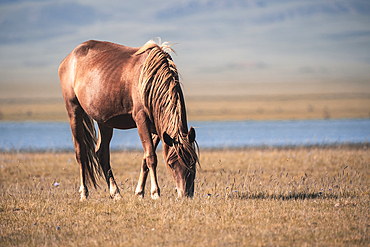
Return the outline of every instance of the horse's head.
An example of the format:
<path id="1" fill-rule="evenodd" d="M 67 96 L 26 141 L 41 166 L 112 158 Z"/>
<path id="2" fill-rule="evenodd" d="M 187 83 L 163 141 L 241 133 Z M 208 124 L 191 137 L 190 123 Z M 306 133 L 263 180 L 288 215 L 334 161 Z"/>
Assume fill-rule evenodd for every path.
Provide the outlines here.
<path id="1" fill-rule="evenodd" d="M 166 162 L 176 182 L 178 194 L 178 197 L 192 197 L 194 193 L 194 183 L 196 172 L 196 165 L 198 162 L 198 158 L 197 154 L 195 150 L 195 130 L 192 128 L 190 128 L 189 132 L 184 134 L 180 137 L 172 138 L 164 131 L 163 138 L 163 142 L 170 147 L 169 148 L 167 153 Z"/>

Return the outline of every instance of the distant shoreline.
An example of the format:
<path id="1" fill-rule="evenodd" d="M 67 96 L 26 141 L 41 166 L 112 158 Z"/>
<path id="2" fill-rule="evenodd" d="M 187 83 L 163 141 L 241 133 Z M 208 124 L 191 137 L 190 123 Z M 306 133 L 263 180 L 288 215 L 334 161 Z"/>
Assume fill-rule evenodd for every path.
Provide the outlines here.
<path id="1" fill-rule="evenodd" d="M 294 145 L 274 146 L 260 145 L 262 146 L 239 147 L 217 148 L 201 148 L 200 151 L 208 153 L 212 152 L 216 152 L 235 151 L 255 151 L 274 150 L 278 151 L 295 150 L 311 150 L 309 149 L 332 150 L 366 150 L 370 149 L 370 145 L 369 141 L 364 143 L 355 143 L 333 144 L 324 144 L 302 145 Z M 6 151 L 0 149 L 0 154 L 13 154 L 18 153 L 27 154 L 52 154 L 73 153 L 76 151 L 73 149 L 49 150 L 12 150 Z M 110 151 L 112 154 L 117 153 L 130 153 L 143 152 L 143 148 L 131 149 L 114 149 Z M 161 154 L 162 148 L 158 147 L 156 151 Z"/>
<path id="2" fill-rule="evenodd" d="M 192 121 L 243 120 L 286 120 L 317 119 L 370 118 L 370 93 L 313 93 L 311 94 L 284 94 L 262 95 L 219 95 L 197 96 L 194 95 L 186 96 L 186 103 L 188 119 Z M 56 98 L 0 98 L 0 121 L 68 121 L 63 99 L 55 97 Z"/>

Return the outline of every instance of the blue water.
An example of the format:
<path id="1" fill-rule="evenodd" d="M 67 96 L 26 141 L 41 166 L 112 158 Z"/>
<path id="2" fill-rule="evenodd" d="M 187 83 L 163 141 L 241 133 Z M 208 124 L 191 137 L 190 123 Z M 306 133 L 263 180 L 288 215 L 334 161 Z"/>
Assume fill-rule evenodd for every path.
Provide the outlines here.
<path id="1" fill-rule="evenodd" d="M 370 141 L 370 119 L 340 119 L 338 120 L 314 120 L 268 121 L 220 121 L 198 122 L 190 122 L 189 125 L 195 127 L 197 136 L 196 139 L 201 148 L 231 148 L 265 146 L 289 146 L 322 145 L 348 143 L 362 143 Z M 0 122 L 0 151 L 12 151 L 16 150 L 23 151 L 72 150 L 73 146 L 69 124 L 62 122 L 58 123 L 54 122 Z M 111 144 L 111 149 L 116 150 L 142 149 L 136 128 L 132 130 L 115 130 Z"/>

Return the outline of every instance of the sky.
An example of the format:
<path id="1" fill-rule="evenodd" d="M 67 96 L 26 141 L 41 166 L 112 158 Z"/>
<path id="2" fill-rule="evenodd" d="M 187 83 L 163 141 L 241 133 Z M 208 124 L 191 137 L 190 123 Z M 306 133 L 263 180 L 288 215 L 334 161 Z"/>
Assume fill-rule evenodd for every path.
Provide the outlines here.
<path id="1" fill-rule="evenodd" d="M 138 47 L 157 37 L 175 44 L 173 58 L 178 67 L 183 85 L 220 84 L 227 85 L 235 83 L 301 83 L 335 81 L 370 84 L 370 2 L 366 0 L 330 0 L 278 0 L 274 1 L 256 0 L 215 0 L 155 1 L 89 0 L 67 1 L 37 0 L 0 0 L 0 89 L 5 96 L 7 90 L 33 85 L 45 85 L 45 90 L 49 87 L 60 87 L 57 73 L 60 62 L 80 43 L 92 39 L 109 41 L 130 46 Z"/>

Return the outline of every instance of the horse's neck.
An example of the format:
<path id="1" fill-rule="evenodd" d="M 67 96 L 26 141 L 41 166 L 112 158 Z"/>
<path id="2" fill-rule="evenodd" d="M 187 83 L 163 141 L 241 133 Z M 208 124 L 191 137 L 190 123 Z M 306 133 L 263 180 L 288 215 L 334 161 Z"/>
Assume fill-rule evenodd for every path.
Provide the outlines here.
<path id="1" fill-rule="evenodd" d="M 161 136 L 163 136 L 164 131 L 172 137 L 176 137 L 174 136 L 177 135 L 187 134 L 188 128 L 187 124 L 186 111 L 185 107 L 183 103 L 181 103 L 181 108 L 183 109 L 179 109 L 179 114 L 177 121 L 176 120 L 177 124 L 175 127 L 171 122 L 170 124 L 169 119 L 171 119 L 171 116 L 166 116 L 161 119 L 154 119 L 154 123 L 158 133 Z M 166 114 L 171 114 L 170 112 L 166 112 L 165 110 L 160 109 L 160 112 L 164 112 L 168 113 Z M 155 115 L 153 117 L 155 118 L 159 115 Z"/>

